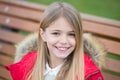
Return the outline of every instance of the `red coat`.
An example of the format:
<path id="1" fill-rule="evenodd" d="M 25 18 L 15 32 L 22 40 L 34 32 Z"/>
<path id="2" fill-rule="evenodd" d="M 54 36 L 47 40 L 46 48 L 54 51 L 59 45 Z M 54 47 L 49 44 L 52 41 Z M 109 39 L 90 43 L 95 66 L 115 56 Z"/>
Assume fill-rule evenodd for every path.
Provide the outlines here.
<path id="1" fill-rule="evenodd" d="M 13 80 L 25 80 L 25 78 L 27 74 L 32 68 L 34 64 L 37 54 L 37 52 L 35 51 L 31 52 L 30 52 L 24 57 L 23 58 L 20 62 L 13 64 L 10 65 L 6 67 L 10 72 L 11 76 L 12 76 Z M 102 75 L 99 69 L 90 58 L 86 53 L 84 56 L 85 72 L 84 71 L 85 75 L 85 80 L 104 80 Z"/>

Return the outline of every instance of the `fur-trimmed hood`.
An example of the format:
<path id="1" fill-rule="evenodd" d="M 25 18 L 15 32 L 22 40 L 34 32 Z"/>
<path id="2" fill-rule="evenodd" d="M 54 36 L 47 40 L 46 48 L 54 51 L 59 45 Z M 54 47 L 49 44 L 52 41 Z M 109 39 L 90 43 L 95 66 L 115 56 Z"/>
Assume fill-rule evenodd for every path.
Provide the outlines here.
<path id="1" fill-rule="evenodd" d="M 104 60 L 106 52 L 104 45 L 94 36 L 88 33 L 84 33 L 83 37 L 84 43 L 84 50 L 92 59 L 99 67 L 102 67 Z M 37 39 L 38 41 L 37 33 L 33 33 L 35 34 L 32 34 L 27 37 L 21 42 L 16 45 L 16 51 L 15 62 L 16 62 L 20 61 L 23 56 L 24 55 L 29 52 L 35 50 L 37 50 Z"/>

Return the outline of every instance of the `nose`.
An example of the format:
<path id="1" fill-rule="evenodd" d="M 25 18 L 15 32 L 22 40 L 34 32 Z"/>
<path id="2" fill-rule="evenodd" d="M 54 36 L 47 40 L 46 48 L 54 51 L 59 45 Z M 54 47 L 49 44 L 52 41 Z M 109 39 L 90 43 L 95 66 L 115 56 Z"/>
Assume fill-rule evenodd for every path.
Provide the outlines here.
<path id="1" fill-rule="evenodd" d="M 59 41 L 61 44 L 67 44 L 68 43 L 68 39 L 66 35 L 62 35 Z"/>

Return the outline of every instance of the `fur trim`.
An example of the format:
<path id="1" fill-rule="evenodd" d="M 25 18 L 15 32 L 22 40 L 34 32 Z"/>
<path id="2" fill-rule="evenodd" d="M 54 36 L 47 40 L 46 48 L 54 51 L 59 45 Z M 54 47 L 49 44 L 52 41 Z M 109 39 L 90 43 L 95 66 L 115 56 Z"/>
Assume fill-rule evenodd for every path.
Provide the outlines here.
<path id="1" fill-rule="evenodd" d="M 106 52 L 105 48 L 101 42 L 94 36 L 93 35 L 88 33 L 84 33 L 83 37 L 84 45 L 84 50 L 92 59 L 100 68 L 102 66 L 104 61 Z M 37 50 L 37 42 L 38 38 L 37 37 L 37 33 L 33 33 L 35 34 L 32 34 L 27 37 L 20 43 L 16 45 L 16 51 L 15 62 L 16 62 L 20 61 L 23 56 L 27 53 L 34 50 Z"/>
<path id="2" fill-rule="evenodd" d="M 16 53 L 15 60 L 13 61 L 17 62 L 20 61 L 23 56 L 27 53 L 34 50 L 37 50 L 37 33 L 33 33 L 33 34 L 28 35 L 25 39 L 16 45 L 15 44 L 16 49 Z"/>
<path id="3" fill-rule="evenodd" d="M 99 65 L 97 66 L 101 68 L 104 64 L 105 57 L 107 52 L 104 45 L 103 46 L 102 42 L 101 42 L 96 38 L 98 37 L 96 37 L 91 34 L 90 34 L 87 33 L 83 35 L 84 43 L 84 50 L 92 59 L 94 61 L 96 65 Z"/>

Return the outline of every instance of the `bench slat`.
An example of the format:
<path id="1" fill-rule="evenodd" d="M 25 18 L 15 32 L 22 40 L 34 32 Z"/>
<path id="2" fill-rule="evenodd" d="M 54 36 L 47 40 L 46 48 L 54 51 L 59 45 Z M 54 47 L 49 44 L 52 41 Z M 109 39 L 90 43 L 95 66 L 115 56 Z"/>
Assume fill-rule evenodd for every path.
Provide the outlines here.
<path id="1" fill-rule="evenodd" d="M 0 54 L 0 65 L 5 66 L 6 66 L 13 63 L 14 61 L 15 60 L 10 57 L 6 56 Z"/>
<path id="2" fill-rule="evenodd" d="M 0 77 L 10 80 L 12 80 L 9 73 L 5 68 L 1 67 L 0 68 Z"/>
<path id="3" fill-rule="evenodd" d="M 116 60 L 111 58 L 106 58 L 105 62 L 105 66 L 103 67 L 108 70 L 109 70 L 120 73 L 120 60 Z"/>
<path id="4" fill-rule="evenodd" d="M 120 46 L 120 42 L 117 42 L 110 40 L 102 38 L 99 38 L 100 41 L 103 42 L 103 43 L 107 49 L 108 51 L 109 52 L 113 54 L 120 55 L 120 48 L 119 50 Z"/>
<path id="5" fill-rule="evenodd" d="M 120 80 L 120 76 L 118 76 L 107 73 L 104 72 L 104 74 L 103 72 L 105 80 Z"/>
<path id="6" fill-rule="evenodd" d="M 0 47 L 1 45 L 0 50 L 0 52 L 8 55 L 13 56 L 15 55 L 15 46 L 2 42 L 0 42 Z"/>
<path id="7" fill-rule="evenodd" d="M 0 2 L 0 8 L 1 6 L 0 11 L 1 13 L 6 14 L 13 15 L 14 16 L 23 18 L 37 21 L 39 22 L 40 20 L 41 15 L 42 17 L 42 13 L 39 11 L 29 9 L 25 8 L 18 7 L 13 5 L 14 6 L 6 4 L 1 4 Z"/>
<path id="8" fill-rule="evenodd" d="M 17 6 L 26 8 L 36 10 L 44 11 L 47 6 L 40 4 L 36 4 L 31 2 L 25 1 L 18 1 L 4 0 L 0 0 L 1 3 L 14 5 Z"/>
<path id="9" fill-rule="evenodd" d="M 120 21 L 116 20 L 110 19 L 105 18 L 92 15 L 87 14 L 83 13 L 85 14 L 81 13 L 81 16 L 84 21 L 87 21 L 100 24 L 111 26 L 118 28 L 120 28 Z"/>
<path id="10" fill-rule="evenodd" d="M 17 43 L 21 41 L 23 41 L 21 40 L 25 38 L 26 37 L 20 34 L 18 34 L 14 32 L 8 31 L 1 29 L 0 30 L 0 34 L 3 34 L 1 35 L 0 35 L 0 39 L 6 41 L 13 43 Z"/>
<path id="11" fill-rule="evenodd" d="M 39 28 L 39 23 L 37 23 L 30 21 L 16 18 L 9 16 L 7 16 L 0 14 L 0 24 L 5 25 L 9 27 L 17 29 L 26 31 L 31 32 L 37 31 L 38 26 Z"/>
<path id="12" fill-rule="evenodd" d="M 84 21 L 83 24 L 83 29 L 86 31 L 91 32 L 95 34 L 97 34 L 108 37 L 113 38 L 120 40 L 120 34 L 119 36 L 120 32 L 120 28 L 113 27 L 109 26 L 96 23 L 95 23 Z"/>
<path id="13" fill-rule="evenodd" d="M 6 80 L 6 79 L 0 77 L 0 80 Z M 7 80 L 8 80 L 8 79 Z"/>

